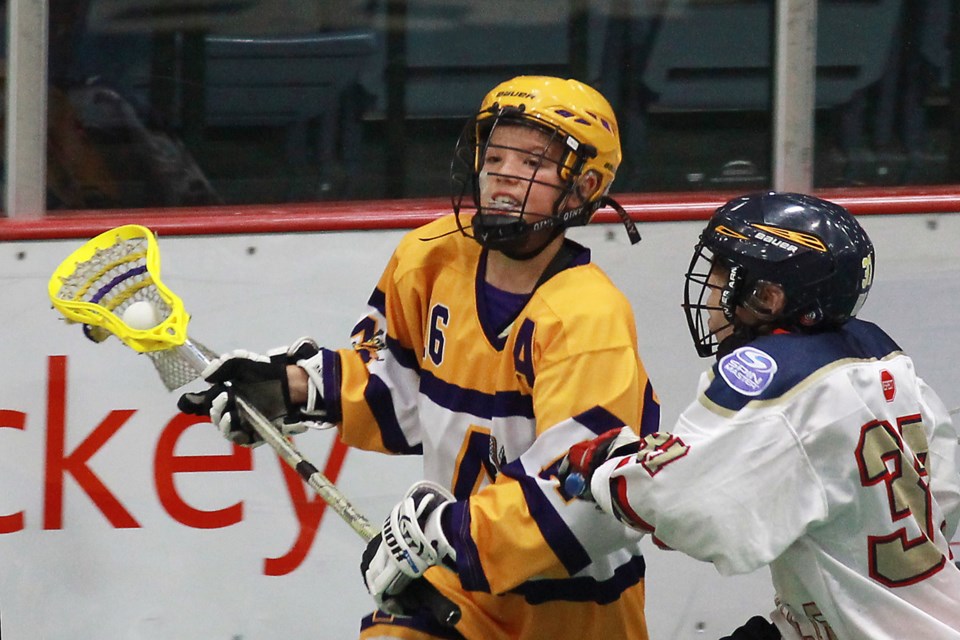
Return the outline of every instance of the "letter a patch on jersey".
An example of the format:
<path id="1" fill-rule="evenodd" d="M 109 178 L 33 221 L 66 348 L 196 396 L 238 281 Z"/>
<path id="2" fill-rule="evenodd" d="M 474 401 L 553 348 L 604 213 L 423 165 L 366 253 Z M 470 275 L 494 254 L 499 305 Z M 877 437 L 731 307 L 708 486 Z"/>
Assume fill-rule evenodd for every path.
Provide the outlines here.
<path id="1" fill-rule="evenodd" d="M 761 350 L 750 346 L 746 346 L 737 349 L 720 360 L 718 369 L 723 379 L 732 389 L 746 396 L 758 396 L 769 386 L 778 368 L 777 364 L 773 357 Z"/>

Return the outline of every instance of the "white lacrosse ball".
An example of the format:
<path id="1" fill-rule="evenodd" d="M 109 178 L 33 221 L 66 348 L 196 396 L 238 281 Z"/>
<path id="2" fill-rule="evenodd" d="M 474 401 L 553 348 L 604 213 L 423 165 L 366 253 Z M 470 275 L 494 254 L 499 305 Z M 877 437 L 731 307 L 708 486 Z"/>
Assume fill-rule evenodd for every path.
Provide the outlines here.
<path id="1" fill-rule="evenodd" d="M 146 300 L 142 300 L 130 304 L 124 311 L 121 318 L 124 323 L 131 328 L 137 330 L 145 330 L 150 329 L 159 324 L 159 320 L 157 311 L 152 303 Z"/>

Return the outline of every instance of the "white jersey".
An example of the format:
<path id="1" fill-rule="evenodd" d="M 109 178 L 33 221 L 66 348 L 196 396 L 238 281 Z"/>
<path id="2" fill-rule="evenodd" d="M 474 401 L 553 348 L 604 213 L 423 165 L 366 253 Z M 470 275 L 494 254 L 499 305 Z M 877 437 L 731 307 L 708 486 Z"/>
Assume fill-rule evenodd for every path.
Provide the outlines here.
<path id="1" fill-rule="evenodd" d="M 842 640 L 960 639 L 960 573 L 948 546 L 960 520 L 960 480 L 957 433 L 942 402 L 914 371 L 913 363 L 886 334 L 873 324 L 852 319 L 839 331 L 816 335 L 778 334 L 762 337 L 726 356 L 702 376 L 698 398 L 681 415 L 674 431 L 646 437 L 637 455 L 608 461 L 594 476 L 591 487 L 600 507 L 637 528 L 650 531 L 666 545 L 713 564 L 724 574 L 745 573 L 769 564 L 779 604 L 777 615 L 787 637 Z"/>

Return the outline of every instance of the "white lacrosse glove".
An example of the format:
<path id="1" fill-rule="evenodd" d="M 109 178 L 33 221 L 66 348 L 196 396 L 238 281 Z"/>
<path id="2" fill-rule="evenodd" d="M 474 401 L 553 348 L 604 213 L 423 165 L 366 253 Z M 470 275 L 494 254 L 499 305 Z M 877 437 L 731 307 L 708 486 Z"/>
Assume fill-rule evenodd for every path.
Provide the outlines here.
<path id="1" fill-rule="evenodd" d="M 235 350 L 211 362 L 201 375 L 213 386 L 202 393 L 185 393 L 178 401 L 178 408 L 185 413 L 196 415 L 208 415 L 212 423 L 218 426 L 223 436 L 236 444 L 252 447 L 260 446 L 263 440 L 236 405 L 235 394 L 239 393 L 262 413 L 285 435 L 290 436 L 302 433 L 321 417 L 322 399 L 314 399 L 310 415 L 305 414 L 302 408 L 291 403 L 286 366 L 317 355 L 321 351 L 314 342 L 302 339 L 289 348 L 278 349 L 263 355 L 243 350 Z"/>
<path id="2" fill-rule="evenodd" d="M 457 554 L 442 529 L 441 520 L 444 509 L 456 499 L 448 490 L 427 480 L 413 485 L 402 500 L 393 508 L 386 520 L 380 533 L 371 540 L 364 551 L 360 568 L 365 584 L 380 610 L 392 615 L 412 615 L 418 604 L 404 600 L 403 593 L 413 580 L 420 578 L 429 567 L 440 564 L 453 568 Z"/>

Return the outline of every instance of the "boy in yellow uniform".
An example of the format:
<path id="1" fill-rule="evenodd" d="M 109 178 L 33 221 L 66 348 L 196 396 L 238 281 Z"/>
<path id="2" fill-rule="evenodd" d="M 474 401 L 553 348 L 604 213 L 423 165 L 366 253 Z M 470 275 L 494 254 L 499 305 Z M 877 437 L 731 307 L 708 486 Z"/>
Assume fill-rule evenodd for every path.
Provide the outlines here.
<path id="1" fill-rule="evenodd" d="M 586 224 L 601 205 L 610 204 L 620 212 L 633 240 L 639 239 L 629 219 L 607 195 L 621 156 L 616 119 L 605 98 L 577 80 L 520 76 L 498 86 L 487 95 L 458 142 L 453 171 L 455 213 L 409 233 L 399 244 L 369 301 L 368 315 L 356 326 L 351 349 L 329 350 L 304 340 L 270 357 L 235 351 L 212 364 L 204 375 L 214 386 L 204 394 L 185 396 L 184 410 L 209 413 L 230 440 L 250 444 L 255 437 L 233 406 L 227 382 L 245 385 L 256 401 L 283 406 L 278 422 L 290 433 L 301 431 L 303 421 L 334 423 L 347 445 L 392 453 L 423 454 L 425 481 L 414 486 L 392 512 L 362 559 L 364 579 L 381 610 L 362 621 L 361 637 L 528 639 L 557 636 L 647 639 L 643 613 L 644 563 L 638 544 L 623 546 L 624 527 L 615 521 L 596 519 L 593 506 L 570 498 L 556 481 L 556 466 L 570 445 L 624 423 L 649 434 L 659 427 L 659 404 L 638 355 L 635 322 L 628 301 L 590 259 L 589 250 L 564 237 L 567 227 Z M 455 630 L 441 627 L 409 600 L 406 586 L 424 575 L 463 611 Z"/>

